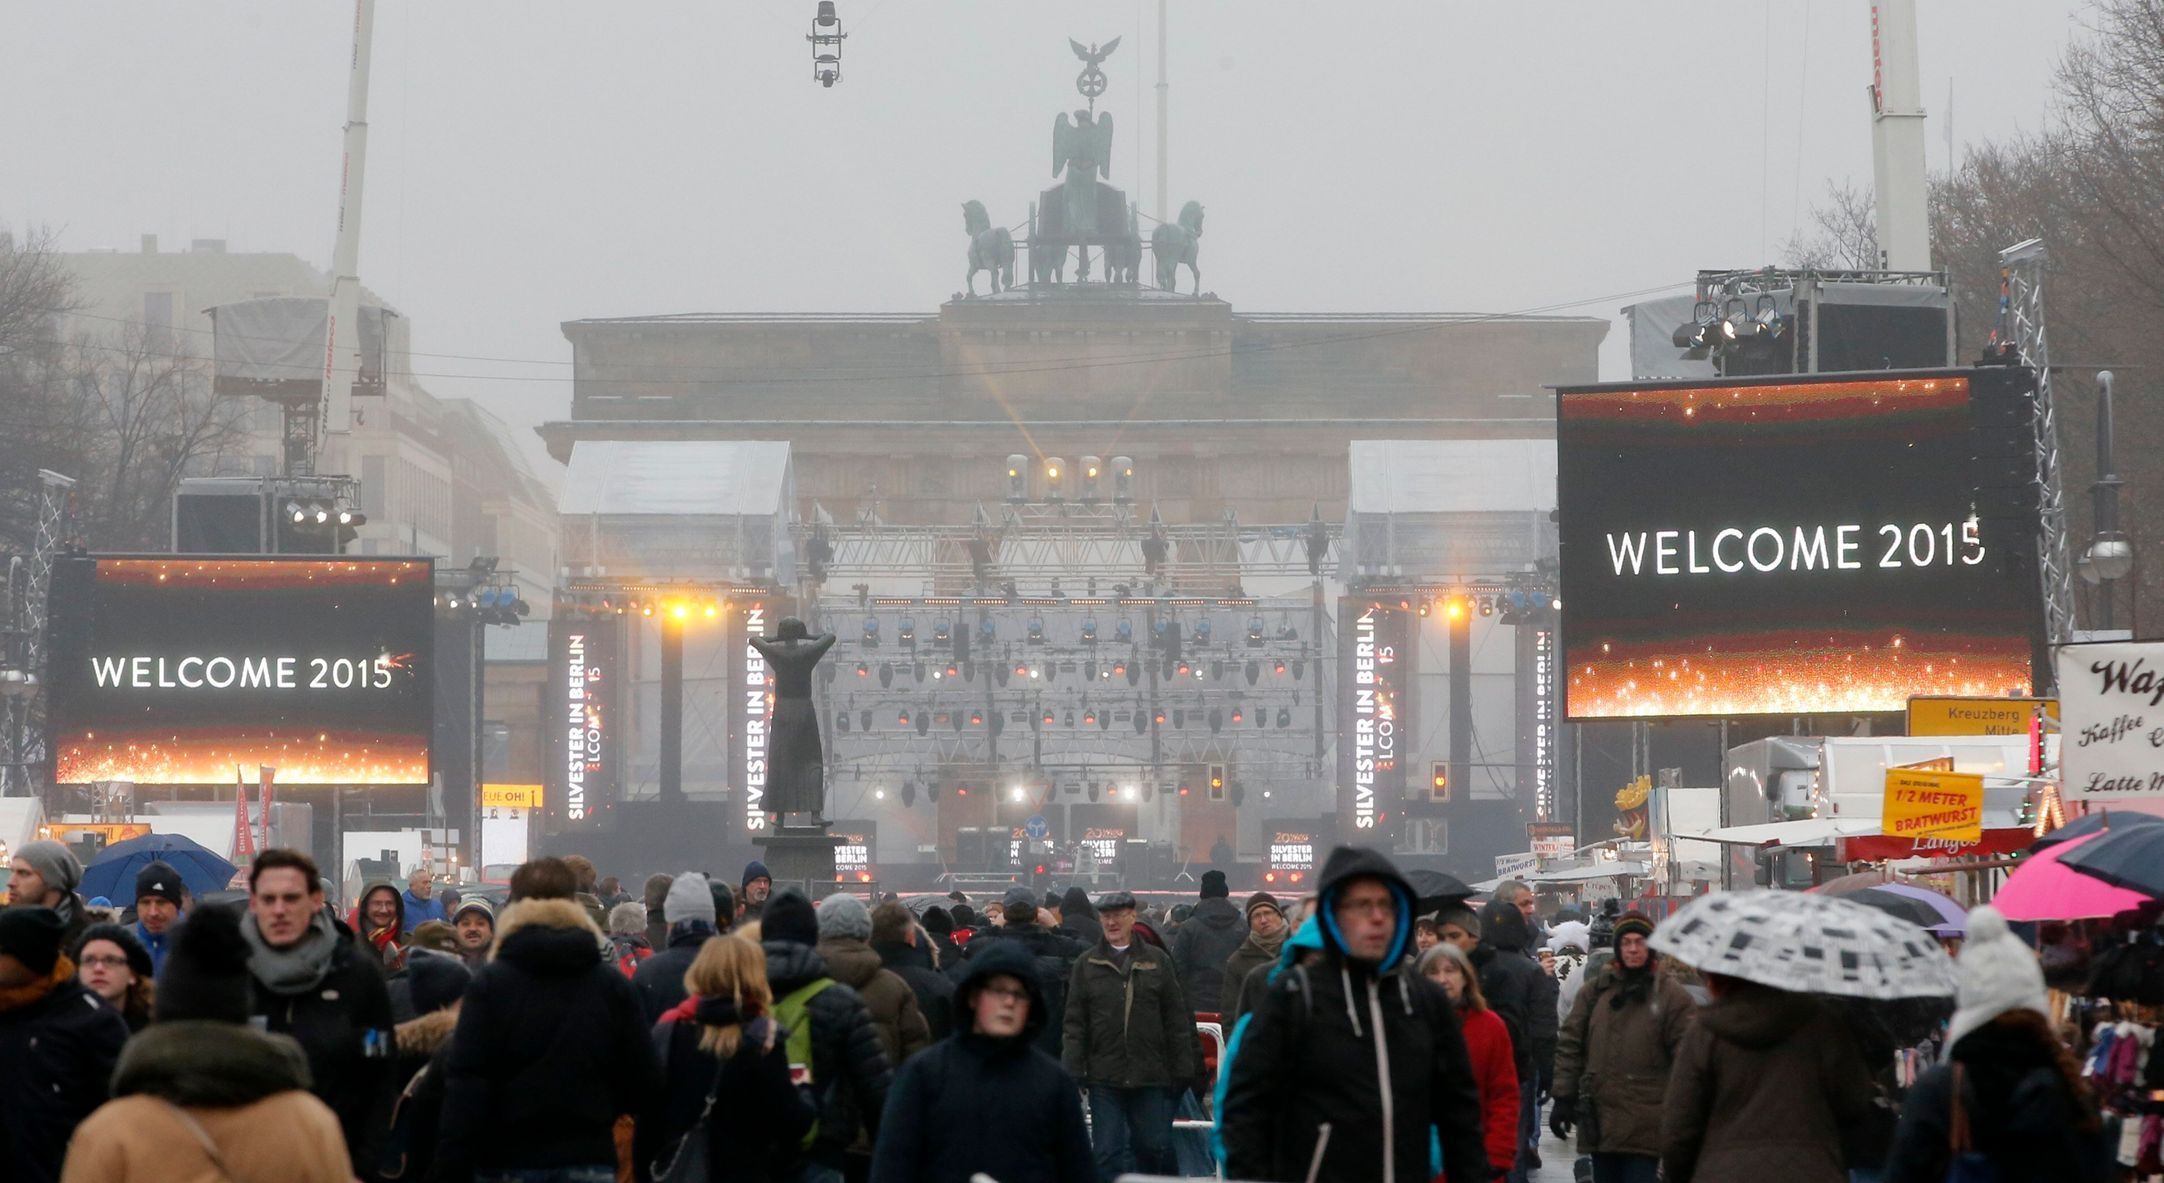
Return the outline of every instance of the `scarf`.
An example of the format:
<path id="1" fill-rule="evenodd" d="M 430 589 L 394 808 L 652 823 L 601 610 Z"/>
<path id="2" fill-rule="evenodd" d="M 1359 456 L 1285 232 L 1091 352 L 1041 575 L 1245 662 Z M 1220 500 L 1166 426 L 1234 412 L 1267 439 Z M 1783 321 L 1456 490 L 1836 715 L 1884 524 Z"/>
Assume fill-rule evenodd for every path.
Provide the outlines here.
<path id="1" fill-rule="evenodd" d="M 252 914 L 243 918 L 242 933 L 250 948 L 248 968 L 252 976 L 273 994 L 287 995 L 304 993 L 316 989 L 328 975 L 339 940 L 334 923 L 327 914 L 319 911 L 312 917 L 309 928 L 298 943 L 286 949 L 274 949 L 266 943 Z"/>
<path id="2" fill-rule="evenodd" d="M 61 984 L 73 978 L 76 971 L 74 963 L 64 954 L 57 958 L 52 971 L 43 978 L 16 986 L 0 989 L 0 1013 L 16 1010 L 42 1000 Z"/>
<path id="3" fill-rule="evenodd" d="M 1624 967 L 1619 958 L 1614 964 L 1615 983 L 1610 989 L 1609 1005 L 1614 1009 L 1620 1010 L 1627 1005 L 1649 1001 L 1655 984 L 1657 962 L 1650 956 L 1645 965 L 1635 970 Z"/>

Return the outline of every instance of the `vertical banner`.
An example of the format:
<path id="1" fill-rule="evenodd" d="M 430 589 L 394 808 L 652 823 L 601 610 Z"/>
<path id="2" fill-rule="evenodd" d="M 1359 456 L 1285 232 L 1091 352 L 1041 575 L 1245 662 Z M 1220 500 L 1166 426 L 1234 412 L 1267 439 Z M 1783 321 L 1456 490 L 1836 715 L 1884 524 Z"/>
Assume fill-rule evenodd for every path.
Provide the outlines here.
<path id="1" fill-rule="evenodd" d="M 2061 646 L 2057 652 L 2057 676 L 2060 693 L 2062 797 L 2096 802 L 2164 796 L 2164 642 L 2106 642 Z"/>
<path id="2" fill-rule="evenodd" d="M 1340 830 L 1352 841 L 1367 841 L 1396 814 L 1405 794 L 1404 752 L 1410 737 L 1402 730 L 1401 720 L 1410 718 L 1404 703 L 1413 679 L 1411 630 L 1414 626 L 1411 612 L 1362 599 L 1348 598 L 1340 600 L 1338 708 Z"/>
<path id="3" fill-rule="evenodd" d="M 550 738 L 545 799 L 553 831 L 589 829 L 612 809 L 618 798 L 624 737 L 619 734 L 620 623 L 613 615 L 594 619 L 561 616 L 549 622 L 549 655 L 545 729 Z"/>
<path id="4" fill-rule="evenodd" d="M 259 849 L 267 850 L 273 847 L 272 828 L 273 787 L 276 771 L 275 765 L 259 765 L 260 802 L 262 821 L 262 835 Z"/>
<path id="5" fill-rule="evenodd" d="M 729 617 L 728 642 L 732 656 L 729 665 L 731 714 L 729 732 L 730 764 L 733 787 L 740 795 L 739 814 L 746 839 L 764 835 L 771 828 L 765 802 L 769 771 L 772 690 L 767 662 L 749 642 L 772 635 L 781 619 L 790 613 L 790 604 L 776 596 L 740 603 Z"/>
<path id="6" fill-rule="evenodd" d="M 249 812 L 246 781 L 236 768 L 236 812 L 233 843 L 232 860 L 238 868 L 251 863 L 256 853 L 252 825 Z"/>

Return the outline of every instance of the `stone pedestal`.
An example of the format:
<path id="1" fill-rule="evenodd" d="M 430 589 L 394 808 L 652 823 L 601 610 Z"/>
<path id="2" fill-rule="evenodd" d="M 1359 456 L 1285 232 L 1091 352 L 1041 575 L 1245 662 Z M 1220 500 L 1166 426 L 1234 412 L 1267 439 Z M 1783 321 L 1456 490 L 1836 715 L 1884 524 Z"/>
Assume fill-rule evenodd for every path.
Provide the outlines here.
<path id="1" fill-rule="evenodd" d="M 785 825 L 752 840 L 762 851 L 761 859 L 771 875 L 775 892 L 792 885 L 802 888 L 815 900 L 831 889 L 836 873 L 836 849 L 844 840 L 827 832 L 830 822 L 814 825 Z"/>

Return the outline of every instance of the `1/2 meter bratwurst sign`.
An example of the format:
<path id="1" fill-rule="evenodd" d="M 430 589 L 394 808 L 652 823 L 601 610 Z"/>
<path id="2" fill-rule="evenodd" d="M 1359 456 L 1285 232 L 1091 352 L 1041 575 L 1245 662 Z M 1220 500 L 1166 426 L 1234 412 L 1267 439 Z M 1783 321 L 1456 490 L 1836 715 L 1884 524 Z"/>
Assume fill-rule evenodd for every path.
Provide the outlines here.
<path id="1" fill-rule="evenodd" d="M 2030 691 L 2040 614 L 2033 562 L 2033 515 L 2025 532 L 2000 510 L 2010 480 L 2023 479 L 2019 435 L 2002 425 L 2026 423 L 2027 373 L 2000 369 L 1563 388 L 1558 401 L 1559 509 L 1566 706 L 1570 719 L 1900 711 L 1912 695 L 2016 696 Z"/>

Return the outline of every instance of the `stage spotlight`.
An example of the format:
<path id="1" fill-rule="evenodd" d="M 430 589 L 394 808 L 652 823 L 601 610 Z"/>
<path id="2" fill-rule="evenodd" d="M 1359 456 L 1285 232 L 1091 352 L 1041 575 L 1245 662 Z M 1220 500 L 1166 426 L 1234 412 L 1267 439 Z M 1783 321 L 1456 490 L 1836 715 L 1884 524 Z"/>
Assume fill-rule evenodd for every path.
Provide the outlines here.
<path id="1" fill-rule="evenodd" d="M 1261 617 L 1257 616 L 1249 619 L 1247 626 L 1247 643 L 1249 648 L 1258 648 L 1262 646 L 1264 639 L 1264 622 Z"/>
<path id="2" fill-rule="evenodd" d="M 1185 713 L 1184 708 L 1175 708 L 1173 712 L 1173 726 L 1176 728 L 1184 728 L 1185 722 Z"/>
<path id="3" fill-rule="evenodd" d="M 1139 708 L 1132 713 L 1132 725 L 1136 734 L 1140 735 L 1146 731 L 1149 721 L 1148 716 Z"/>
<path id="4" fill-rule="evenodd" d="M 910 712 L 905 708 L 898 713 L 898 725 L 906 728 L 910 726 L 912 721 Z"/>
<path id="5" fill-rule="evenodd" d="M 1430 615 L 1432 601 L 1424 597 L 1418 601 L 1416 610 L 1418 616 L 1424 618 Z"/>
<path id="6" fill-rule="evenodd" d="M 891 663 L 882 662 L 878 674 L 878 679 L 882 688 L 888 688 L 892 686 L 894 670 Z"/>
<path id="7" fill-rule="evenodd" d="M 1043 726 L 1048 727 L 1054 725 L 1055 719 L 1054 713 L 1048 709 L 1042 713 L 1041 722 Z"/>
<path id="8" fill-rule="evenodd" d="M 1055 660 L 1048 660 L 1042 664 L 1043 679 L 1048 685 L 1055 681 L 1059 668 L 1059 662 Z"/>
<path id="9" fill-rule="evenodd" d="M 1124 502 L 1132 499 L 1133 493 L 1134 463 L 1130 457 L 1116 456 L 1111 459 L 1111 472 L 1113 483 L 1113 494 L 1116 501 Z"/>
<path id="10" fill-rule="evenodd" d="M 1209 676 L 1212 681 L 1222 680 L 1224 669 L 1222 660 L 1214 659 L 1210 662 L 1209 672 Z"/>
<path id="11" fill-rule="evenodd" d="M 1207 717 L 1208 727 L 1212 734 L 1221 732 L 1224 721 L 1221 709 L 1212 708 L 1209 712 Z"/>
<path id="12" fill-rule="evenodd" d="M 1083 721 L 1085 725 L 1098 725 L 1098 714 L 1092 709 L 1085 709 L 1083 716 Z"/>
<path id="13" fill-rule="evenodd" d="M 916 640 L 913 618 L 905 617 L 899 621 L 898 630 L 899 643 L 908 648 L 913 648 Z"/>
<path id="14" fill-rule="evenodd" d="M 1027 630 L 1027 642 L 1033 644 L 1044 644 L 1046 639 L 1043 619 L 1033 617 L 1028 621 Z"/>
<path id="15" fill-rule="evenodd" d="M 999 687 L 1004 688 L 1009 684 L 1009 669 L 1003 662 L 993 667 L 994 679 Z"/>
<path id="16" fill-rule="evenodd" d="M 862 709 L 859 714 L 860 731 L 870 732 L 873 718 L 871 709 Z"/>
<path id="17" fill-rule="evenodd" d="M 1252 686 L 1256 684 L 1259 678 L 1260 667 L 1258 662 L 1251 659 L 1244 664 L 1244 676 L 1248 685 Z"/>
<path id="18" fill-rule="evenodd" d="M 884 800 L 886 796 L 885 790 L 881 789 L 875 789 L 873 793 L 875 800 Z"/>
<path id="19" fill-rule="evenodd" d="M 1134 637 L 1132 622 L 1123 618 L 1115 625 L 1115 637 L 1118 642 L 1132 644 Z"/>
<path id="20" fill-rule="evenodd" d="M 949 644 L 951 640 L 951 631 L 950 624 L 943 620 L 935 623 L 933 638 L 935 644 Z"/>
<path id="21" fill-rule="evenodd" d="M 1467 618 L 1467 605 L 1465 600 L 1462 596 L 1451 595 L 1445 602 L 1446 617 L 1453 622 L 1461 621 Z"/>
<path id="22" fill-rule="evenodd" d="M 1098 626 L 1093 616 L 1085 619 L 1081 626 L 1080 637 L 1083 644 L 1088 645 L 1096 645 L 1098 638 Z"/>
<path id="23" fill-rule="evenodd" d="M 1287 664 L 1282 658 L 1274 663 L 1274 672 L 1279 675 L 1284 675 L 1287 671 Z"/>
<path id="24" fill-rule="evenodd" d="M 366 524 L 367 519 L 365 514 L 350 508 L 342 508 L 336 513 L 338 524 L 343 527 L 356 527 Z"/>
<path id="25" fill-rule="evenodd" d="M 1096 501 L 1102 494 L 1103 461 L 1098 456 L 1082 456 L 1080 463 L 1080 483 L 1079 494 L 1085 502 Z"/>
<path id="26" fill-rule="evenodd" d="M 1295 658 L 1291 663 L 1290 668 L 1293 677 L 1296 681 L 1302 678 L 1305 664 L 1303 659 Z"/>
<path id="27" fill-rule="evenodd" d="M 1125 677 L 1130 686 L 1138 685 L 1141 673 L 1141 667 L 1137 664 L 1125 667 Z"/>
<path id="28" fill-rule="evenodd" d="M 905 781 L 901 791 L 901 797 L 902 803 L 905 808 L 913 807 L 917 790 L 916 781 Z"/>
<path id="29" fill-rule="evenodd" d="M 1289 709 L 1280 707 L 1277 713 L 1277 726 L 1282 729 L 1291 727 L 1291 717 Z"/>
<path id="30" fill-rule="evenodd" d="M 1021 454 L 1011 454 L 1006 460 L 1007 500 L 1018 503 L 1027 501 L 1027 470 L 1028 458 Z"/>
<path id="31" fill-rule="evenodd" d="M 915 681 L 921 684 L 925 679 L 925 667 L 923 662 L 921 660 L 912 662 L 911 666 L 912 676 Z"/>
<path id="32" fill-rule="evenodd" d="M 845 711 L 835 713 L 835 723 L 837 731 L 845 734 L 850 731 L 850 717 Z"/>
<path id="33" fill-rule="evenodd" d="M 862 625 L 862 645 L 866 648 L 875 648 L 880 644 L 879 633 L 880 628 L 878 620 L 874 617 L 866 617 Z"/>
<path id="34" fill-rule="evenodd" d="M 927 735 L 932 721 L 931 712 L 925 709 L 920 709 L 916 715 L 915 724 L 916 733 L 921 737 Z"/>
<path id="35" fill-rule="evenodd" d="M 1245 721 L 1244 710 L 1236 705 L 1231 712 L 1230 721 L 1236 725 Z"/>
<path id="36" fill-rule="evenodd" d="M 1212 630 L 1210 618 L 1204 617 L 1197 620 L 1193 626 L 1193 630 L 1199 644 L 1207 644 L 1211 636 Z"/>
<path id="37" fill-rule="evenodd" d="M 1016 785 L 1010 791 L 1010 800 L 1017 803 L 1022 802 L 1025 798 L 1025 791 L 1022 786 Z"/>
<path id="38" fill-rule="evenodd" d="M 1491 596 L 1481 596 L 1478 601 L 1480 614 L 1484 617 L 1491 616 L 1495 613 L 1495 598 Z"/>
<path id="39" fill-rule="evenodd" d="M 969 723 L 973 726 L 981 726 L 984 722 L 984 717 L 981 711 L 971 711 L 969 718 Z"/>

